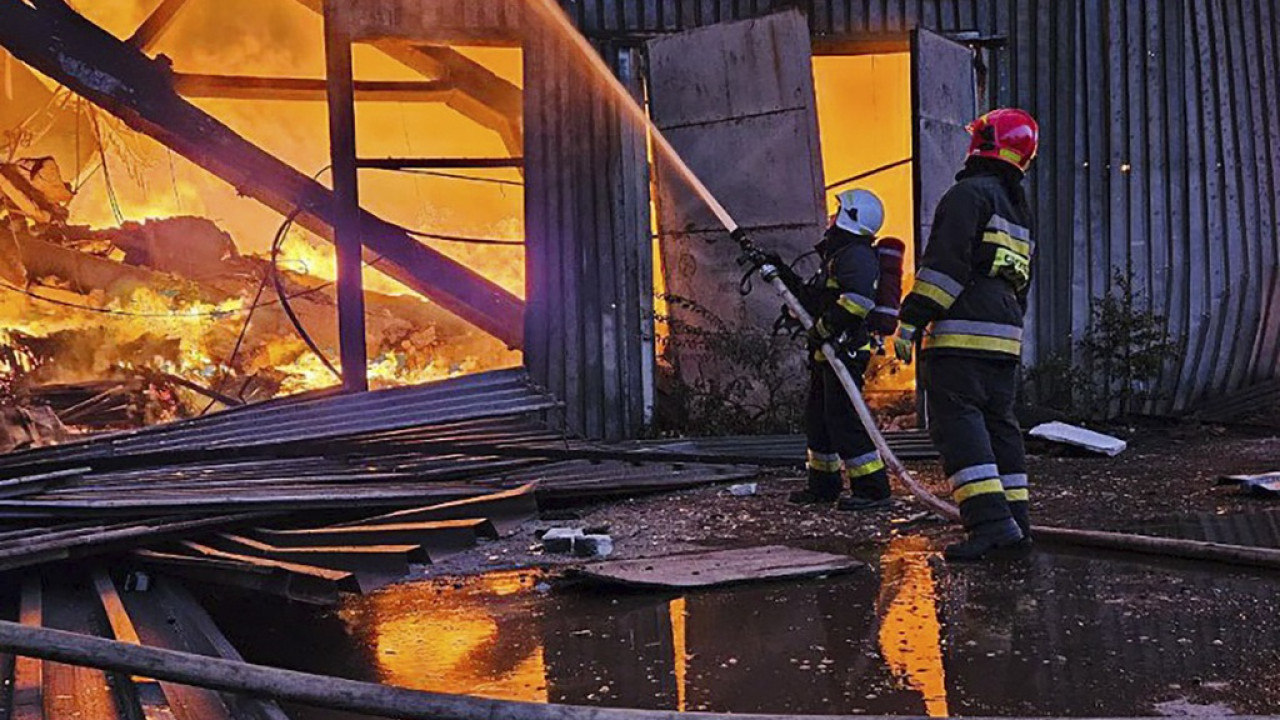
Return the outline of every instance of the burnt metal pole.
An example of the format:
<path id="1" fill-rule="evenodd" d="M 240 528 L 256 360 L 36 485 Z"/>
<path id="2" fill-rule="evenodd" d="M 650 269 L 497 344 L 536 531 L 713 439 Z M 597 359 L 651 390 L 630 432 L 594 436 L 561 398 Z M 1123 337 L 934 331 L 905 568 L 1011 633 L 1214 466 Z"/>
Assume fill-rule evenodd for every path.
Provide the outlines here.
<path id="1" fill-rule="evenodd" d="M 344 0 L 325 0 L 324 22 L 327 86 L 334 210 L 334 228 L 337 262 L 337 292 L 340 353 L 344 389 L 348 392 L 362 392 L 368 390 L 364 302 L 362 276 L 362 252 L 355 130 L 354 84 L 351 37 L 340 21 L 338 6 Z"/>

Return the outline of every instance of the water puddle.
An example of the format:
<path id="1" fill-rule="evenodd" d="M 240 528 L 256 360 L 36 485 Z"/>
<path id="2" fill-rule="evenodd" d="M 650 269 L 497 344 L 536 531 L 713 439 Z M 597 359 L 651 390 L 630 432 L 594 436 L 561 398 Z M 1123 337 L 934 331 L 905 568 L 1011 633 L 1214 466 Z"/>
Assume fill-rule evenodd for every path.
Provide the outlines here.
<path id="1" fill-rule="evenodd" d="M 1020 565 L 951 569 L 940 564 L 924 539 L 900 538 L 878 552 L 878 568 L 841 578 L 731 588 L 678 595 L 622 593 L 582 587 L 549 589 L 537 573 L 500 573 L 454 583 L 426 582 L 395 587 L 348 603 L 338 612 L 308 619 L 294 609 L 246 626 L 242 612 L 232 637 L 252 660 L 428 690 L 532 701 L 690 711 L 832 714 L 989 715 L 1193 715 L 1205 708 L 1257 713 L 1280 711 L 1280 633 L 1277 629 L 1277 577 L 1045 552 Z M 325 720 L 350 716 L 291 707 L 294 718 Z"/>

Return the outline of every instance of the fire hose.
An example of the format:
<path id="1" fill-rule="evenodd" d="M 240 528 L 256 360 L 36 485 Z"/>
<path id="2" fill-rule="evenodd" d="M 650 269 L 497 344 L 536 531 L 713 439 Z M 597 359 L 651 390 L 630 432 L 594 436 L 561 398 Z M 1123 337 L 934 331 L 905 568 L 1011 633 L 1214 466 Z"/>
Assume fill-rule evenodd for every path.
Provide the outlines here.
<path id="1" fill-rule="evenodd" d="M 959 512 L 954 505 L 934 495 L 916 479 L 896 455 L 880 431 L 862 393 L 845 363 L 840 361 L 837 349 L 831 342 L 826 342 L 820 348 L 851 401 L 860 421 L 889 469 L 918 500 L 939 517 L 953 521 L 959 520 Z M 738 227 L 730 234 L 742 250 L 742 262 L 754 268 L 782 299 L 792 314 L 806 330 L 814 326 L 814 319 L 784 278 L 783 266 L 779 259 L 763 251 L 752 242 L 743 229 Z"/>
<path id="2" fill-rule="evenodd" d="M 552 0 L 536 0 L 531 7 L 567 37 L 599 80 L 620 100 L 622 108 L 638 126 L 647 128 L 655 156 L 669 162 L 677 177 L 688 183 L 741 247 L 744 260 L 770 284 L 805 328 L 813 327 L 813 319 L 783 278 L 790 270 L 777 256 L 767 254 L 753 244 L 740 226 L 688 166 L 645 110 L 576 27 L 563 8 Z M 1165 556 L 1276 568 L 1280 568 L 1280 551 L 1184 540 L 1039 526 L 1035 537 L 1081 546 L 1121 550 Z M 893 452 L 880 432 L 854 379 L 842 362 L 834 361 L 830 364 L 850 398 L 858 416 L 889 469 L 931 511 L 947 520 L 956 521 L 960 513 L 953 505 L 935 496 L 919 483 Z M 836 349 L 831 343 L 824 343 L 821 350 L 826 358 L 839 358 Z"/>
<path id="3" fill-rule="evenodd" d="M 1236 565 L 1280 569 L 1280 550 L 1171 538 L 1042 526 L 1037 526 L 1035 535 L 1037 539 L 1075 546 Z M 943 519 L 954 522 L 959 520 L 959 512 L 954 505 L 934 495 L 916 479 L 895 454 L 880 431 L 858 386 L 844 362 L 840 361 L 838 347 L 827 341 L 820 349 L 849 397 L 860 420 L 888 468 L 927 509 Z M 786 280 L 789 270 L 778 256 L 763 251 L 753 243 L 740 226 L 730 233 L 742 250 L 741 262 L 752 267 L 775 291 L 807 331 L 815 321 Z"/>

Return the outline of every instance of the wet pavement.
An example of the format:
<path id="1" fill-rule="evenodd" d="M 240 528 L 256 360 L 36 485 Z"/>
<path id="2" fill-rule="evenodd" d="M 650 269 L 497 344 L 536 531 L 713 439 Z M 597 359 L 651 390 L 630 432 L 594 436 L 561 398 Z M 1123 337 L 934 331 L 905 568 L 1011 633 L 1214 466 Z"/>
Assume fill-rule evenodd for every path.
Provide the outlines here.
<path id="1" fill-rule="evenodd" d="M 425 689 L 519 700 L 641 708 L 761 713 L 1078 716 L 1280 712 L 1280 575 L 1042 551 L 1022 563 L 954 569 L 944 566 L 923 538 L 899 538 L 885 547 L 860 551 L 874 568 L 839 578 L 745 586 L 686 594 L 619 592 L 556 582 L 553 588 L 536 572 L 505 572 L 451 582 L 432 581 L 402 585 L 347 602 L 340 610 L 308 614 L 258 599 L 221 599 L 213 609 L 223 627 L 251 661 Z M 290 707 L 295 719 L 330 720 L 350 715 Z"/>

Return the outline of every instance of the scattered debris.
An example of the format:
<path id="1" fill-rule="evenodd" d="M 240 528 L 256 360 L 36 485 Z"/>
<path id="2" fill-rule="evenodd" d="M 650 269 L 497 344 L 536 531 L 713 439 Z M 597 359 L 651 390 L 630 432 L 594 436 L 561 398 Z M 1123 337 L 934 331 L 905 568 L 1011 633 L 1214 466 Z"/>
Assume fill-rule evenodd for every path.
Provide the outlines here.
<path id="1" fill-rule="evenodd" d="M 753 496 L 757 493 L 758 487 L 758 483 L 746 483 L 742 484 L 737 484 L 729 487 L 729 493 L 734 496 L 739 497 Z"/>
<path id="2" fill-rule="evenodd" d="M 4 453 L 31 448 L 38 448 L 61 443 L 69 438 L 70 433 L 56 414 L 49 407 L 10 405 L 0 405 L 0 453 Z"/>
<path id="3" fill-rule="evenodd" d="M 1239 485 L 1243 493 L 1258 497 L 1273 498 L 1280 497 L 1280 471 L 1254 475 L 1232 475 L 1224 476 L 1219 479 L 1219 484 Z"/>
<path id="4" fill-rule="evenodd" d="M 611 535 L 591 534 L 574 538 L 573 543 L 574 554 L 580 557 L 595 558 L 604 558 L 612 554 L 614 549 L 614 543 Z"/>
<path id="5" fill-rule="evenodd" d="M 1081 448 L 1108 456 L 1113 457 L 1123 452 L 1127 447 L 1127 443 L 1119 439 L 1083 428 L 1060 422 L 1050 422 L 1032 428 L 1028 435 L 1034 438 Z"/>
<path id="6" fill-rule="evenodd" d="M 64 423 L 78 430 L 130 429 L 202 414 L 213 400 L 226 407 L 331 385 L 336 379 L 321 366 L 296 329 L 303 326 L 317 348 L 337 348 L 336 288 L 323 277 L 331 253 L 297 237 L 274 256 L 242 256 L 233 237 L 208 218 L 174 217 L 100 228 L 71 224 L 67 208 L 73 196 L 53 160 L 42 158 L 0 163 L 0 341 L 0 396 L 21 404 L 48 391 L 65 401 L 58 409 Z M 377 385 L 421 384 L 467 371 L 518 364 L 518 355 L 438 306 L 417 296 L 366 292 L 371 380 Z M 86 393 L 70 402 L 79 388 Z"/>
<path id="7" fill-rule="evenodd" d="M 756 581 L 823 576 L 850 572 L 865 566 L 862 562 L 850 557 L 775 545 L 749 548 L 695 552 L 654 558 L 623 560 L 587 565 L 576 571 L 579 576 L 602 582 L 637 587 L 662 588 L 681 588 L 710 587 Z"/>
<path id="8" fill-rule="evenodd" d="M 584 536 L 582 529 L 568 528 L 552 528 L 542 535 L 542 542 L 544 550 L 551 553 L 565 554 L 573 552 L 576 540 Z"/>

